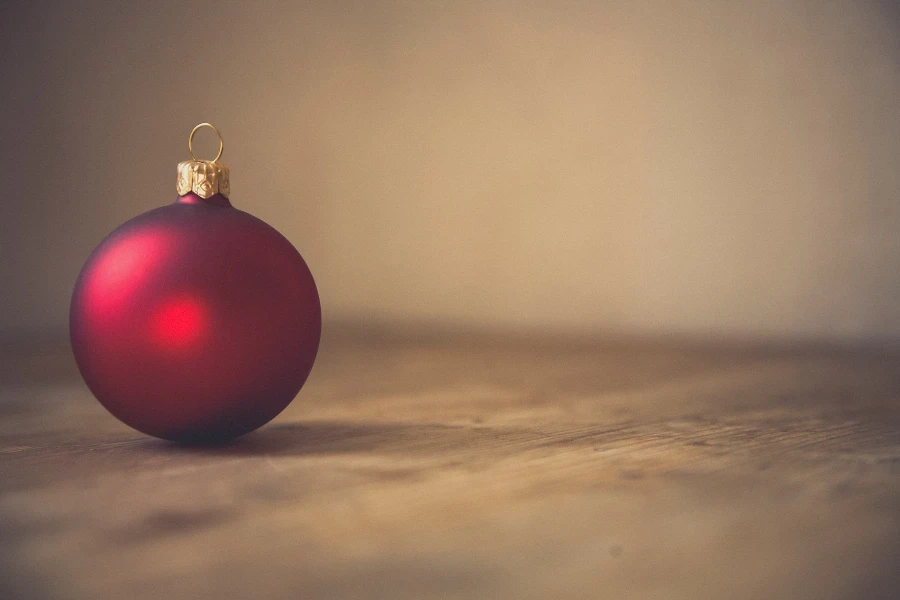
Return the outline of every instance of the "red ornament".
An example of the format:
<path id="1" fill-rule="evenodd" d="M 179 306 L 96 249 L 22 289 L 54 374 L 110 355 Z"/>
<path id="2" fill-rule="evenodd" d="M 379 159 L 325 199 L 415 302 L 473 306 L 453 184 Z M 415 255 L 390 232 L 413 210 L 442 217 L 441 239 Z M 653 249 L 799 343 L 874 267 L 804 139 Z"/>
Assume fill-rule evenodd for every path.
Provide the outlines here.
<path id="1" fill-rule="evenodd" d="M 190 442 L 219 441 L 245 434 L 270 421 L 290 403 L 307 379 L 317 354 L 321 327 L 321 312 L 316 285 L 306 263 L 290 242 L 263 221 L 230 206 L 228 169 L 215 161 L 189 160 L 179 165 L 179 198 L 172 204 L 144 213 L 114 230 L 89 257 L 76 283 L 70 310 L 70 332 L 74 356 L 86 383 L 103 406 L 124 423 L 144 433 L 169 440 Z"/>

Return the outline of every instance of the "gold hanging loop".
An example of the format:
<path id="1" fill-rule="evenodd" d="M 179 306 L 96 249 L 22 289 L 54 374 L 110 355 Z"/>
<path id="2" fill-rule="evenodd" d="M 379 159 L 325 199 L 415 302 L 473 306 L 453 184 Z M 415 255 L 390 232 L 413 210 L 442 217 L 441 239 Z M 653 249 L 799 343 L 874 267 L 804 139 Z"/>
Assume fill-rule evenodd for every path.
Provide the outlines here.
<path id="1" fill-rule="evenodd" d="M 197 161 L 203 160 L 197 157 L 194 153 L 192 145 L 193 139 L 198 130 L 204 127 L 209 127 L 215 132 L 219 140 L 219 146 L 218 153 L 214 159 L 208 162 L 216 163 L 222 155 L 224 147 L 224 141 L 222 136 L 218 129 L 212 124 L 207 122 L 203 122 L 195 126 L 190 133 L 188 143 L 189 151 L 193 159 Z"/>

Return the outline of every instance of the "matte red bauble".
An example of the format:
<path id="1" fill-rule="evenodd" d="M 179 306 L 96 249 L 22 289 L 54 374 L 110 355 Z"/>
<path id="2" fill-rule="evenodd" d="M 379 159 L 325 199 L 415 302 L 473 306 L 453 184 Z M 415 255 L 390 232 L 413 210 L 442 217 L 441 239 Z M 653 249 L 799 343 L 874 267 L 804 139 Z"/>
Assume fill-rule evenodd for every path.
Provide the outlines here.
<path id="1" fill-rule="evenodd" d="M 321 328 L 321 310 L 315 282 L 304 260 L 288 240 L 264 222 L 230 205 L 228 169 L 218 162 L 222 149 L 221 136 L 219 154 L 213 162 L 196 159 L 178 164 L 178 199 L 172 204 L 142 214 L 113 231 L 88 258 L 76 283 L 70 307 L 70 334 L 75 359 L 87 385 L 104 407 L 124 423 L 151 436 L 183 442 L 223 441 L 249 432 L 273 419 L 294 399 L 309 375 L 317 353 Z"/>

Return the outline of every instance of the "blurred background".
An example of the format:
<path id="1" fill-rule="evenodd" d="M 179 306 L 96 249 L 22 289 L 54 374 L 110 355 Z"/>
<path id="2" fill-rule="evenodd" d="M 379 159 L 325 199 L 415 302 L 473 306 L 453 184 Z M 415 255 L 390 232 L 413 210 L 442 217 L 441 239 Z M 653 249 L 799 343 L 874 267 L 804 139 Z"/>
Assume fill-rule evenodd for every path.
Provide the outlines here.
<path id="1" fill-rule="evenodd" d="M 4 191 L 0 221 L 0 336 L 66 332 L 69 295 L 84 259 L 105 235 L 129 218 L 175 199 L 175 163 L 187 158 L 186 135 L 200 121 L 216 123 L 227 141 L 223 162 L 232 169 L 232 203 L 274 225 L 298 247 L 317 278 L 327 321 L 417 322 L 554 331 L 860 339 L 900 337 L 900 11 L 890 0 L 664 1 L 430 2 L 426 1 L 192 2 L 4 2 L 0 19 L 0 184 Z"/>

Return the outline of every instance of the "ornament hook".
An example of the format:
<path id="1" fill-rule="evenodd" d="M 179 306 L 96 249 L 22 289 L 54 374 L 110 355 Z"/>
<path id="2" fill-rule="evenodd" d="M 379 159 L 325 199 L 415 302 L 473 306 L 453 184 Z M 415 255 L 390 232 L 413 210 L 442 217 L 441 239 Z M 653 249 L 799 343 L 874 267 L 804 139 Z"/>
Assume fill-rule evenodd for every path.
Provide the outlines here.
<path id="1" fill-rule="evenodd" d="M 203 159 L 198 159 L 194 153 L 192 145 L 194 136 L 198 130 L 204 127 L 209 127 L 215 132 L 219 140 L 219 147 L 217 155 L 213 160 L 208 162 L 216 163 L 222 155 L 224 147 L 224 141 L 220 132 L 215 126 L 208 122 L 204 122 L 195 126 L 190 133 L 188 142 L 189 150 L 192 158 L 196 161 L 202 160 Z"/>

